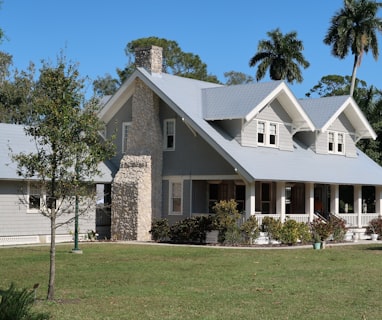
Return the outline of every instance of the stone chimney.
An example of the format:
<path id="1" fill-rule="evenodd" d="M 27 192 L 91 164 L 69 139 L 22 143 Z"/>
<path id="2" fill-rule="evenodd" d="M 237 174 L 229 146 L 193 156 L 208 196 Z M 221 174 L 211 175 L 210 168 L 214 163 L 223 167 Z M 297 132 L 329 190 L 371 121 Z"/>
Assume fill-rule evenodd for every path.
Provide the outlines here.
<path id="1" fill-rule="evenodd" d="M 114 240 L 133 240 L 146 241 L 151 240 L 150 232 L 152 219 L 161 217 L 162 203 L 162 171 L 163 155 L 162 144 L 163 140 L 159 113 L 160 99 L 141 79 L 137 78 L 134 85 L 134 91 L 132 99 L 132 120 L 127 139 L 127 148 L 124 156 L 121 161 L 119 170 L 114 178 L 112 186 L 112 203 L 111 212 L 112 218 L 111 235 Z M 162 47 L 151 46 L 150 48 L 136 49 L 136 62 L 137 66 L 146 68 L 151 73 L 161 74 L 162 68 Z"/>
<path id="2" fill-rule="evenodd" d="M 160 74 L 162 73 L 163 61 L 163 57 L 162 55 L 163 49 L 162 47 L 154 46 L 150 46 L 152 47 L 139 48 L 135 49 L 135 63 L 137 67 L 142 67 L 144 68 L 151 73 Z"/>

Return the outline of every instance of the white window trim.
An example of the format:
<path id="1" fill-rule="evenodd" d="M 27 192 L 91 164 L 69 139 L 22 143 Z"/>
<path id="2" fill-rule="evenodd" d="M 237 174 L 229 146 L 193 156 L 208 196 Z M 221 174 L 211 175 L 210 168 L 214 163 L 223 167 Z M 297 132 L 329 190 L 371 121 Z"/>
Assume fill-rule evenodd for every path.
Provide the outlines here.
<path id="1" fill-rule="evenodd" d="M 279 145 L 279 123 L 273 121 L 261 120 L 257 120 L 256 140 L 257 145 L 262 146 L 277 148 Z M 264 141 L 263 143 L 258 141 L 258 133 L 259 123 L 264 123 Z M 276 135 L 275 144 L 271 144 L 270 141 L 270 127 L 271 125 L 275 125 L 276 129 Z"/>
<path id="2" fill-rule="evenodd" d="M 168 215 L 182 215 L 183 213 L 182 209 L 183 207 L 183 181 L 180 179 L 172 179 L 170 180 L 169 181 L 169 194 L 168 211 Z M 180 205 L 181 211 L 173 211 L 173 183 L 180 184 Z"/>
<path id="3" fill-rule="evenodd" d="M 125 136 L 126 132 L 126 127 L 127 129 L 127 134 L 129 131 L 129 129 L 131 125 L 131 122 L 123 122 L 122 125 L 122 153 L 124 154 L 126 153 L 127 145 L 127 141 L 126 143 L 127 136 Z"/>
<path id="4" fill-rule="evenodd" d="M 327 136 L 327 149 L 329 154 L 337 154 L 341 155 L 345 154 L 345 142 L 346 140 L 345 133 L 341 132 L 332 131 L 328 131 Z M 333 150 L 329 150 L 329 137 L 332 132 L 334 138 L 333 145 Z M 342 150 L 340 153 L 338 150 L 338 144 L 339 138 L 338 138 L 341 134 L 342 136 Z"/>
<path id="5" fill-rule="evenodd" d="M 38 209 L 28 207 L 30 206 L 30 202 L 31 188 L 31 184 L 33 184 L 33 182 L 28 182 L 27 185 L 27 196 L 26 201 L 27 209 L 27 213 L 39 213 L 44 209 L 44 205 L 46 202 L 46 193 L 40 190 L 40 208 Z"/>
<path id="6" fill-rule="evenodd" d="M 176 122 L 174 118 L 170 119 L 165 119 L 163 125 L 163 147 L 165 151 L 173 151 L 175 150 L 176 136 Z M 168 138 L 167 131 L 167 124 L 169 123 L 173 123 L 174 132 L 173 133 L 173 145 L 172 147 L 168 147 L 167 142 L 167 136 Z"/>

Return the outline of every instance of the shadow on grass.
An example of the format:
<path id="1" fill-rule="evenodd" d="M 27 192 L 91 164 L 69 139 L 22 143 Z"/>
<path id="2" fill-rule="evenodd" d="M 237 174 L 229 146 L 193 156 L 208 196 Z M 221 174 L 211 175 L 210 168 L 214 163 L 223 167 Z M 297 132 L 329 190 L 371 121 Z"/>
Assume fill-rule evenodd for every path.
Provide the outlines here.
<path id="1" fill-rule="evenodd" d="M 370 247 L 366 248 L 366 250 L 377 251 L 382 251 L 382 246 L 372 246 L 374 247 Z"/>

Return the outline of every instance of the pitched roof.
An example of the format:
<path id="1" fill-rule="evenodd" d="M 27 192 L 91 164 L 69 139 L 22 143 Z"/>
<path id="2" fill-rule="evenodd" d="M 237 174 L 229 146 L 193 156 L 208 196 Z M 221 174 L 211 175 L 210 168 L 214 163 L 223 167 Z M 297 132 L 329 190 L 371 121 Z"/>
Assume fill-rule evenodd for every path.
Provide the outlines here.
<path id="1" fill-rule="evenodd" d="M 301 99 L 299 102 L 312 120 L 316 127 L 324 133 L 329 127 L 338 117 L 343 111 L 356 131 L 357 139 L 369 138 L 376 139 L 377 136 L 353 98 L 349 96 L 334 96 L 330 97 L 326 97 L 311 99 Z"/>
<path id="2" fill-rule="evenodd" d="M 218 117 L 218 97 L 211 99 L 214 101 L 206 101 L 204 95 L 216 96 L 219 91 L 224 92 L 223 88 L 233 93 L 247 92 L 248 88 L 254 89 L 258 84 L 252 85 L 244 88 L 234 89 L 211 83 L 164 74 L 160 75 L 152 74 L 139 67 L 115 95 L 109 101 L 103 110 L 102 117 L 111 118 L 108 114 L 119 100 L 126 96 L 126 92 L 133 93 L 134 80 L 138 77 L 149 87 L 179 115 L 182 120 L 198 134 L 232 165 L 234 170 L 249 182 L 257 180 L 288 181 L 301 181 L 321 183 L 362 184 L 382 185 L 382 171 L 380 166 L 358 150 L 358 157 L 352 158 L 339 155 L 319 155 L 296 141 L 294 142 L 293 151 L 283 151 L 274 148 L 258 147 L 243 147 L 232 137 L 213 124 L 213 121 L 207 121 L 203 103 L 209 104 L 207 112 L 208 117 Z M 273 83 L 266 85 L 261 85 L 262 90 L 269 92 L 278 87 L 282 88 L 279 98 L 285 102 L 285 98 L 289 103 L 290 107 L 294 106 L 296 110 L 288 112 L 296 112 L 308 127 L 315 128 L 309 117 L 305 120 L 302 116 L 306 114 L 300 104 L 290 96 L 289 89 L 285 89 L 285 83 Z M 221 111 L 224 117 L 237 116 L 243 116 L 247 113 L 251 113 L 247 107 L 238 107 L 239 111 L 230 112 L 227 107 L 239 101 L 241 97 L 232 98 L 227 102 L 221 100 Z M 250 101 L 250 104 L 263 100 L 245 97 L 244 101 Z M 259 106 L 253 105 L 254 110 Z M 338 108 L 337 112 L 344 109 Z"/>
<path id="3" fill-rule="evenodd" d="M 17 163 L 12 161 L 12 156 L 23 152 L 28 153 L 36 151 L 35 142 L 32 137 L 25 135 L 24 126 L 20 125 L 0 123 L 0 180 L 24 180 L 24 178 L 17 175 Z M 95 177 L 93 180 L 97 183 L 107 183 L 112 181 L 111 171 L 108 166 L 108 163 L 100 163 L 99 168 L 101 172 L 101 176 Z"/>

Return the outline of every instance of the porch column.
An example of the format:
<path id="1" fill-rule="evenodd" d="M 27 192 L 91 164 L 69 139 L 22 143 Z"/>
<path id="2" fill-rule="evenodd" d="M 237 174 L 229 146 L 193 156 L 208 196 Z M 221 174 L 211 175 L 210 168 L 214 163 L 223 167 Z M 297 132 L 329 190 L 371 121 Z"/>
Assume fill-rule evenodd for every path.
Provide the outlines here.
<path id="1" fill-rule="evenodd" d="M 331 194 L 330 195 L 330 210 L 333 214 L 337 215 L 339 212 L 339 185 L 335 184 L 334 186 L 333 183 L 330 187 Z"/>
<path id="2" fill-rule="evenodd" d="M 255 215 L 255 182 L 251 182 L 246 184 L 246 205 L 245 203 L 246 218 L 249 218 L 250 216 Z"/>
<path id="3" fill-rule="evenodd" d="M 285 214 L 285 204 L 286 200 L 285 193 L 285 182 L 281 181 L 283 182 L 277 182 L 276 185 L 276 213 L 279 214 L 280 214 L 280 219 L 283 223 L 284 222 L 286 217 Z"/>
<path id="4" fill-rule="evenodd" d="M 382 215 L 382 211 L 381 213 L 382 207 L 382 186 L 377 186 L 375 187 L 375 191 L 376 209 L 376 213 L 380 216 Z"/>
<path id="5" fill-rule="evenodd" d="M 362 226 L 361 213 L 362 215 L 362 186 L 360 185 L 355 185 L 354 188 L 354 214 L 355 212 L 358 216 L 358 227 L 361 228 Z"/>
<path id="6" fill-rule="evenodd" d="M 314 218 L 314 183 L 306 183 L 305 186 L 305 210 L 306 214 L 309 214 L 309 221 L 312 222 Z"/>

